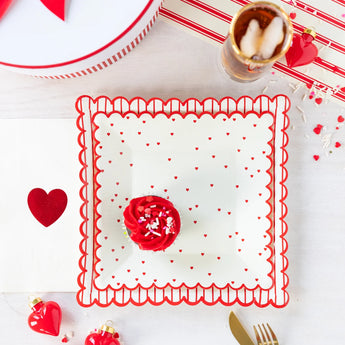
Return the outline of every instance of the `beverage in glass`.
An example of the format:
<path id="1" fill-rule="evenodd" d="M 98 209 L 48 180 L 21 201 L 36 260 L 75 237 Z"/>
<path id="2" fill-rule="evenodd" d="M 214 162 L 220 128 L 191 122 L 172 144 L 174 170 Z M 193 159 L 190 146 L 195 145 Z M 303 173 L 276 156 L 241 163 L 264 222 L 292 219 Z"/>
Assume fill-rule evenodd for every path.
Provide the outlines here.
<path id="1" fill-rule="evenodd" d="M 231 78 L 238 81 L 247 82 L 255 80 L 261 77 L 264 72 L 270 69 L 274 62 L 283 56 L 288 50 L 291 44 L 293 32 L 292 25 L 289 17 L 285 11 L 276 4 L 264 1 L 257 1 L 249 4 L 241 8 L 239 12 L 234 16 L 231 22 L 228 35 L 223 45 L 221 55 L 223 68 L 229 74 Z"/>

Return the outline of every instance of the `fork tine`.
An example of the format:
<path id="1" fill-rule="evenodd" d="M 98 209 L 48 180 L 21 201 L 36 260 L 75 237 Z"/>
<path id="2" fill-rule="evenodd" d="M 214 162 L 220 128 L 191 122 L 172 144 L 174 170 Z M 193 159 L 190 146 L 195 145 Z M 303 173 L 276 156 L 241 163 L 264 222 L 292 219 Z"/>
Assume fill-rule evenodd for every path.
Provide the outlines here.
<path id="1" fill-rule="evenodd" d="M 266 335 L 267 339 L 267 344 L 269 345 L 273 345 L 271 339 L 271 338 L 264 324 L 262 324 L 262 326 Z"/>
<path id="2" fill-rule="evenodd" d="M 257 342 L 258 345 L 263 345 L 263 344 L 256 328 L 255 325 L 253 326 L 255 335 Z"/>
<path id="3" fill-rule="evenodd" d="M 279 345 L 277 338 L 275 334 L 269 324 L 267 322 L 267 326 L 271 334 L 273 340 L 273 344 L 275 345 Z"/>
<path id="4" fill-rule="evenodd" d="M 263 345 L 267 345 L 268 344 L 264 333 L 262 330 L 261 326 L 259 324 L 258 326 L 259 330 L 261 334 L 261 336 L 263 340 Z"/>

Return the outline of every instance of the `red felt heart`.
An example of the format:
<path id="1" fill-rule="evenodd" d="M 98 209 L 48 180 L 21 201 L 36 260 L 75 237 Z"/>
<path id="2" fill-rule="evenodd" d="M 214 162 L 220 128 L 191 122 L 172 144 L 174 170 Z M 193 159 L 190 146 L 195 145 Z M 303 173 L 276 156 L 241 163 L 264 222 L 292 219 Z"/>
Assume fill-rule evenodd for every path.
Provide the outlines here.
<path id="1" fill-rule="evenodd" d="M 102 331 L 101 333 L 93 333 L 89 334 L 85 340 L 85 345 L 120 345 L 120 342 L 115 338 L 118 338 L 118 334 L 116 332 L 113 336 L 111 333 Z"/>
<path id="2" fill-rule="evenodd" d="M 316 46 L 312 42 L 314 38 L 310 34 L 304 33 L 301 35 L 294 34 L 291 46 L 285 56 L 288 67 L 295 67 L 305 65 L 310 63 L 314 61 L 318 54 L 318 50 Z"/>
<path id="3" fill-rule="evenodd" d="M 14 1 L 12 0 L 1 0 L 0 3 L 0 20 L 6 12 L 8 8 L 11 4 Z"/>
<path id="4" fill-rule="evenodd" d="M 54 336 L 58 336 L 59 334 L 61 322 L 61 311 L 60 306 L 56 303 L 52 301 L 44 302 L 40 302 L 33 307 L 33 311 L 28 318 L 28 322 L 29 326 L 33 331 L 50 335 Z"/>
<path id="5" fill-rule="evenodd" d="M 65 209 L 67 204 L 67 195 L 63 190 L 59 189 L 55 189 L 51 191 L 47 194 L 43 189 L 37 188 L 31 191 L 28 196 L 28 200 L 27 200 L 29 208 L 33 215 L 40 223 L 46 227 L 50 226 L 52 224 L 61 216 Z"/>
<path id="6" fill-rule="evenodd" d="M 41 0 L 42 3 L 53 13 L 60 18 L 60 19 L 65 20 L 65 0 Z"/>

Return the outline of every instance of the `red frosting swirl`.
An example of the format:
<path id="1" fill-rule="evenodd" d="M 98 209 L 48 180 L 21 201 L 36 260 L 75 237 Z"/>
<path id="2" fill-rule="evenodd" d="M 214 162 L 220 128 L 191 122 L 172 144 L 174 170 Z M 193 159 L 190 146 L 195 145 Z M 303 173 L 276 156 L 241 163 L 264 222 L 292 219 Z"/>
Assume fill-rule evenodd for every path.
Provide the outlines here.
<path id="1" fill-rule="evenodd" d="M 180 219 L 178 211 L 176 210 L 171 202 L 163 198 L 155 196 L 146 196 L 132 199 L 124 212 L 124 223 L 129 231 L 130 238 L 139 245 L 139 248 L 143 250 L 151 250 L 155 251 L 164 250 L 172 244 L 180 231 Z"/>

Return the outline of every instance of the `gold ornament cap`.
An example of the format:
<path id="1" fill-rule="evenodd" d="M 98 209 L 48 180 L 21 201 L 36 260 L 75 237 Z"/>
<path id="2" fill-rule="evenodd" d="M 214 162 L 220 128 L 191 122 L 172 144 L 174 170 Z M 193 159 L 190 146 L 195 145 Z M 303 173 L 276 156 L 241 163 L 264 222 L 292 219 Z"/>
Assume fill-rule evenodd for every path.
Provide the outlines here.
<path id="1" fill-rule="evenodd" d="M 102 331 L 107 332 L 111 334 L 114 334 L 115 333 L 115 329 L 112 327 L 108 325 L 104 324 L 100 329 Z"/>
<path id="2" fill-rule="evenodd" d="M 310 28 L 305 28 L 307 29 L 304 29 L 303 33 L 309 34 L 310 35 L 315 39 L 317 35 L 315 31 Z"/>
<path id="3" fill-rule="evenodd" d="M 31 309 L 36 305 L 41 302 L 42 302 L 42 299 L 38 297 L 33 299 L 29 302 L 29 305 Z"/>

